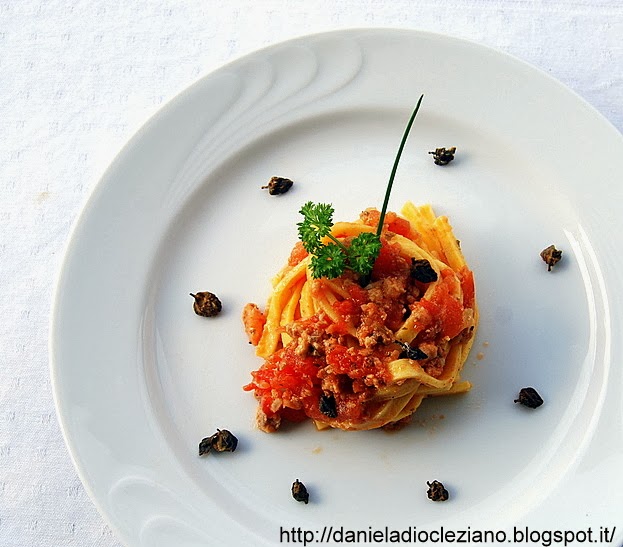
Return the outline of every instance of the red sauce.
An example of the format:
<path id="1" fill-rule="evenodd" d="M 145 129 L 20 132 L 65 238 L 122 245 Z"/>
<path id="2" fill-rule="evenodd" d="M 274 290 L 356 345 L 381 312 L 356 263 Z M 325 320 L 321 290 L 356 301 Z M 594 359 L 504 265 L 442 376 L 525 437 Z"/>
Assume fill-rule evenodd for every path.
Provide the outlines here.
<path id="1" fill-rule="evenodd" d="M 453 273 L 451 270 L 447 269 L 442 272 L 442 277 L 441 281 L 437 286 L 431 298 L 431 302 L 436 308 L 434 315 L 439 323 L 441 328 L 441 334 L 450 338 L 458 335 L 462 329 L 463 317 L 463 304 L 450 293 L 451 285 L 454 281 L 454 277 L 450 277 Z"/>
<path id="2" fill-rule="evenodd" d="M 449 268 L 442 271 L 437 285 L 429 298 L 419 298 L 427 286 L 413 280 L 410 275 L 411 259 L 401 255 L 399 246 L 383 236 L 382 246 L 371 275 L 372 283 L 363 289 L 354 281 L 344 280 L 343 287 L 348 291 L 348 297 L 332 305 L 339 320 L 333 321 L 321 315 L 295 322 L 294 341 L 267 359 L 260 369 L 252 373 L 253 381 L 243 388 L 248 391 L 254 391 L 262 410 L 268 418 L 277 417 L 292 421 L 301 421 L 306 417 L 331 422 L 320 410 L 320 398 L 328 392 L 334 397 L 340 422 L 363 423 L 370 409 L 365 404 L 379 386 L 383 386 L 389 379 L 387 364 L 399 356 L 402 348 L 392 343 L 395 330 L 401 325 L 409 312 L 417 315 L 416 328 L 421 331 L 416 340 L 437 345 L 460 334 L 463 328 L 464 307 L 472 307 L 474 302 L 474 284 L 472 272 L 464 267 L 458 274 L 458 279 Z M 386 224 L 397 233 L 408 235 L 411 229 L 409 223 L 398 217 L 388 215 Z M 308 255 L 301 244 L 297 242 L 287 263 L 293 267 Z M 429 365 L 431 374 L 439 374 L 444 367 L 440 357 L 419 361 L 425 370 Z M 352 346 L 352 336 L 345 336 L 355 328 L 360 344 Z M 453 295 L 459 284 L 463 292 L 463 302 Z M 365 221 L 375 222 L 375 211 L 369 211 Z M 321 290 L 321 281 L 311 290 Z"/>
<path id="3" fill-rule="evenodd" d="M 382 242 L 382 246 L 373 268 L 372 273 L 372 279 L 379 279 L 393 275 L 405 275 L 409 272 L 410 265 L 406 258 L 401 255 L 399 246 L 392 244 L 386 240 Z"/>
<path id="4" fill-rule="evenodd" d="M 396 216 L 394 220 L 388 224 L 388 230 L 396 234 L 406 237 L 410 237 L 411 233 L 411 226 L 409 222 L 405 219 Z"/>
<path id="5" fill-rule="evenodd" d="M 411 237 L 412 233 L 411 226 L 409 221 L 399 216 L 394 212 L 388 211 L 384 219 L 384 225 L 383 230 L 407 237 Z M 376 228 L 378 225 L 380 218 L 380 211 L 373 208 L 371 208 L 364 211 L 360 216 L 361 221 L 367 225 Z"/>
<path id="6" fill-rule="evenodd" d="M 287 398 L 287 402 L 292 404 L 296 409 L 300 409 L 305 398 L 314 398 L 317 402 L 320 392 L 320 380 L 318 376 L 319 365 L 313 357 L 309 356 L 304 357 L 296 354 L 294 346 L 291 344 L 278 351 L 268 359 L 260 369 L 252 373 L 253 381 L 242 388 L 247 391 L 255 391 L 263 411 L 269 416 L 276 414 L 272 409 L 273 401 L 278 398 Z"/>
<path id="7" fill-rule="evenodd" d="M 301 241 L 297 241 L 292 250 L 288 260 L 288 265 L 293 267 L 300 263 L 304 259 L 308 256 L 308 252 L 305 250 Z"/>
<path id="8" fill-rule="evenodd" d="M 465 266 L 457 273 L 461 282 L 461 286 L 463 295 L 463 306 L 466 308 L 473 308 L 475 301 L 475 292 L 474 279 L 473 272 Z"/>

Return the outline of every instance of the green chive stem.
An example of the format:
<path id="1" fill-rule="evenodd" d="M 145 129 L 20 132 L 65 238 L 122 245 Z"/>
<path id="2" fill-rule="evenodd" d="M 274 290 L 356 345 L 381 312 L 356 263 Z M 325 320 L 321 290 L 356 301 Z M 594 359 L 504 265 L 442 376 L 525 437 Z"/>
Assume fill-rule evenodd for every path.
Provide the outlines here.
<path id="1" fill-rule="evenodd" d="M 347 252 L 348 249 L 347 248 L 343 243 L 330 233 L 326 235 L 328 236 L 327 237 L 337 244 L 344 252 Z"/>
<path id="2" fill-rule="evenodd" d="M 422 94 L 419 99 L 405 130 L 391 173 L 387 187 L 376 233 L 377 237 L 381 236 L 384 221 L 394 180 L 400 158 L 412 125 L 418 112 L 424 95 Z"/>

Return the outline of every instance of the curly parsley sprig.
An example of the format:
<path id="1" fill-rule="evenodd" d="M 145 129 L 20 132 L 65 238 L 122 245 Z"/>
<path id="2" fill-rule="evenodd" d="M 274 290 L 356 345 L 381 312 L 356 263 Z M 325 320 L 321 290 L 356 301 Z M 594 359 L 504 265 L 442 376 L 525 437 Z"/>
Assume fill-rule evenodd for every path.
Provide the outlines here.
<path id="1" fill-rule="evenodd" d="M 309 201 L 299 210 L 305 219 L 297 224 L 299 236 L 306 251 L 312 255 L 310 266 L 314 278 L 323 277 L 332 278 L 337 277 L 343 273 L 345 269 L 349 269 L 364 277 L 370 273 L 381 248 L 380 238 L 374 233 L 361 233 L 353 239 L 348 246 L 331 234 L 333 223 L 332 217 L 334 210 L 331 204 L 315 203 Z M 330 242 L 324 243 L 322 238 L 328 238 Z"/>
<path id="2" fill-rule="evenodd" d="M 391 192 L 399 161 L 409 133 L 422 101 L 423 95 L 419 99 L 405 130 L 393 166 L 388 183 L 376 233 L 364 232 L 353 238 L 348 246 L 332 235 L 333 217 L 334 209 L 331 204 L 315 203 L 310 201 L 304 204 L 300 211 L 305 220 L 297 224 L 299 237 L 306 251 L 312 255 L 310 266 L 311 271 L 314 278 L 324 277 L 333 278 L 342 275 L 346 269 L 350 269 L 362 278 L 368 277 L 380 252 L 381 246 L 381 234 Z M 330 240 L 326 243 L 322 240 L 326 238 Z"/>

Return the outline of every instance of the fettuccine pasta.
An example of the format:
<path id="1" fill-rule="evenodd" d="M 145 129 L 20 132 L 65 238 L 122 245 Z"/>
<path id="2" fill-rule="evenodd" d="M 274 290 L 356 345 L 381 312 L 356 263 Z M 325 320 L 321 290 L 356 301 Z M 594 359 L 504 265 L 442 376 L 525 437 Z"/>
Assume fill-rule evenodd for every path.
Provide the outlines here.
<path id="1" fill-rule="evenodd" d="M 435 215 L 430 205 L 417 207 L 408 201 L 400 214 L 386 214 L 381 240 L 382 247 L 366 286 L 350 270 L 335 279 L 313 278 L 309 267 L 310 257 L 299 242 L 295 246 L 287 264 L 273 280 L 273 289 L 264 312 L 254 303 L 244 308 L 243 320 L 249 339 L 264 362 L 252 375 L 252 381 L 243 389 L 253 392 L 258 400 L 257 424 L 263 431 L 276 431 L 283 420 L 298 421 L 311 418 L 319 429 L 331 427 L 349 430 L 367 430 L 406 422 L 426 397 L 451 395 L 468 391 L 472 385 L 459 376 L 471 347 L 478 321 L 473 274 L 467 265 L 447 218 Z M 360 232 L 375 232 L 380 214 L 374 209 L 367 209 L 356 222 L 333 224 L 332 234 L 346 245 Z"/>

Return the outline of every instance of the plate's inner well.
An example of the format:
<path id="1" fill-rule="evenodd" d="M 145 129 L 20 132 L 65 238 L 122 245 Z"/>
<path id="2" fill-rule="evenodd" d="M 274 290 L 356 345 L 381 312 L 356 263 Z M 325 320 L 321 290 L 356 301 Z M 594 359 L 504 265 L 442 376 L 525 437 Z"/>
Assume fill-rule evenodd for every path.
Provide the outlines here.
<path id="1" fill-rule="evenodd" d="M 404 202 L 431 203 L 437 212 L 448 216 L 475 277 L 481 319 L 478 335 L 462 375 L 475 385 L 467 395 L 426 400 L 406 428 L 397 432 L 316 431 L 311 423 L 287 427 L 272 435 L 254 428 L 255 399 L 241 389 L 260 362 L 245 337 L 240 319 L 243 304 L 255 301 L 262 309 L 269 293 L 270 279 L 284 265 L 296 237 L 299 207 L 308 200 L 334 203 L 336 220 L 354 220 L 365 207 L 379 207 L 405 121 L 404 113 L 390 110 L 349 110 L 327 116 L 314 116 L 265 135 L 203 176 L 192 195 L 176 214 L 160 248 L 146 312 L 145 370 L 149 396 L 157 422 L 182 468 L 204 493 L 242 522 L 274 522 L 274 526 L 304 519 L 359 524 L 357 508 L 361 505 L 383 525 L 406 523 L 417 514 L 417 524 L 425 525 L 450 516 L 468 519 L 492 511 L 511 520 L 518 517 L 561 478 L 570 461 L 561 448 L 581 443 L 582 432 L 568 430 L 577 415 L 595 410 L 583 404 L 595 363 L 596 311 L 580 218 L 560 189 L 564 183 L 501 135 L 426 113 L 424 107 L 408 140 L 394 186 L 390 209 L 398 211 Z M 238 452 L 222 457 L 197 457 L 197 443 L 218 428 L 229 428 L 240 440 Z M 190 292 L 207 290 L 218 294 L 224 310 L 217 318 L 200 318 L 193 313 Z M 514 403 L 520 387 L 537 387 L 546 403 L 534 412 Z M 432 504 L 426 497 L 426 482 L 439 479 L 450 489 L 451 505 Z M 286 195 L 272 196 L 259 188 L 272 176 L 290 177 L 296 184 Z M 304 510 L 291 499 L 289 488 L 296 477 L 307 483 L 313 500 Z M 564 259 L 550 273 L 538 253 L 552 243 L 564 251 Z M 457 148 L 455 161 L 443 167 L 434 164 L 428 152 L 442 146 Z"/>

